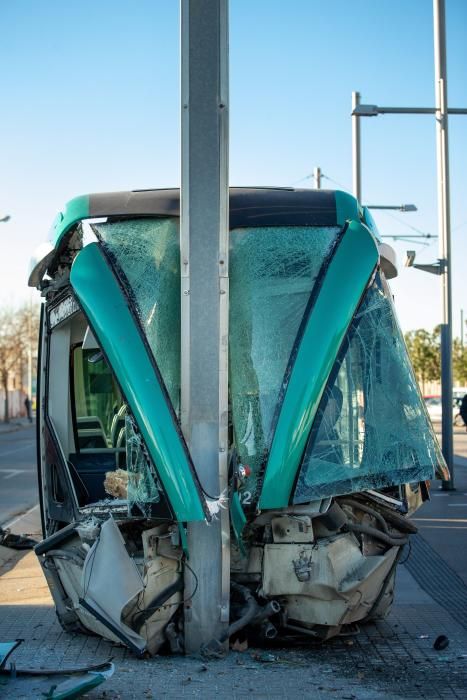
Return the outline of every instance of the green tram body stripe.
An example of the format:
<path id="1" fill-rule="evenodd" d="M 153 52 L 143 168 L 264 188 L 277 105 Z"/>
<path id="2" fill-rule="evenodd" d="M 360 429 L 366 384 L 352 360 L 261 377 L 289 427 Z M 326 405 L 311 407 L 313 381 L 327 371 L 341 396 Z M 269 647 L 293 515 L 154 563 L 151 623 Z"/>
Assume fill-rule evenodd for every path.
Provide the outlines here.
<path id="1" fill-rule="evenodd" d="M 193 474 L 173 416 L 168 406 L 166 397 L 146 347 L 129 309 L 123 293 L 98 244 L 92 242 L 77 255 L 71 270 L 70 280 L 76 295 L 109 362 L 141 432 L 170 504 L 179 522 L 205 520 L 205 515 Z"/>
<path id="2" fill-rule="evenodd" d="M 90 217 L 90 199 L 89 195 L 83 195 L 74 198 L 66 203 L 64 212 L 60 212 L 57 216 L 52 225 L 52 230 L 50 235 L 52 245 L 57 249 L 66 233 L 77 223 L 82 220 Z"/>
<path id="3" fill-rule="evenodd" d="M 343 227 L 345 223 L 352 221 L 361 221 L 363 216 L 363 211 L 360 205 L 354 196 L 346 192 L 337 190 L 334 192 L 336 209 L 336 224 Z"/>
<path id="4" fill-rule="evenodd" d="M 281 508 L 288 506 L 295 480 L 314 419 L 329 376 L 348 328 L 379 259 L 376 242 L 367 228 L 356 221 L 351 221 L 330 262 L 317 297 L 305 327 L 284 397 L 272 443 L 259 502 L 259 509 Z"/>

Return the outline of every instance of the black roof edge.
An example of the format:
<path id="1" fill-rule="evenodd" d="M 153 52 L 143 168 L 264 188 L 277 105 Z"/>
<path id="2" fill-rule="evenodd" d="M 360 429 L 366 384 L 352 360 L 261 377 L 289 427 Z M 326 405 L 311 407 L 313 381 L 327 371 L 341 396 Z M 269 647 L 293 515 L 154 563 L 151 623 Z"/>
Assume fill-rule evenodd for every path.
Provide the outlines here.
<path id="1" fill-rule="evenodd" d="M 229 200 L 230 228 L 262 226 L 334 226 L 337 222 L 335 192 L 331 190 L 318 190 L 277 187 L 231 187 Z M 172 216 L 180 216 L 180 191 L 177 187 L 168 189 L 140 190 L 89 195 L 89 213 L 91 217 Z"/>

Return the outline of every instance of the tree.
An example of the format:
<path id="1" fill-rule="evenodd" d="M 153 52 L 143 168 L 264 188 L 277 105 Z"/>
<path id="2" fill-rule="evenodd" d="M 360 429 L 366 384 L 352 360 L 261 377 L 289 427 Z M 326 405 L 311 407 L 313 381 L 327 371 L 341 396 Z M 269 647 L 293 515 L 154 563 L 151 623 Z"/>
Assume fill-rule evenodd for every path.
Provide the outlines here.
<path id="1" fill-rule="evenodd" d="M 4 421 L 9 423 L 9 389 L 11 376 L 20 371 L 21 389 L 22 387 L 22 369 L 28 360 L 28 355 L 37 347 L 39 319 L 39 306 L 25 305 L 17 309 L 9 308 L 0 309 L 0 382 L 5 394 L 4 401 Z"/>
<path id="2" fill-rule="evenodd" d="M 440 380 L 440 353 L 439 330 L 435 329 L 432 333 L 424 329 L 419 329 L 405 334 L 405 339 L 415 374 L 422 388 L 422 393 L 425 393 L 425 386 L 426 382 Z"/>
<path id="3" fill-rule="evenodd" d="M 454 379 L 464 386 L 467 386 L 467 348 L 461 345 L 460 340 L 456 338 L 453 343 L 453 369 Z"/>

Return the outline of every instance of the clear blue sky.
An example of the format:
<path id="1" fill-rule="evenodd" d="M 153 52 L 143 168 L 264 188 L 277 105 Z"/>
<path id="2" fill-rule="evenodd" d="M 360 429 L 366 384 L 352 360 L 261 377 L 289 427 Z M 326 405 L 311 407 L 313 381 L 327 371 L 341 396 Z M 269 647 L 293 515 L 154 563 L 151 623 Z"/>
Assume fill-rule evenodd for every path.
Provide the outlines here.
<path id="1" fill-rule="evenodd" d="M 75 0 L 18 0 L 0 3 L 1 48 L 0 212 L 12 214 L 11 222 L 0 225 L 0 303 L 12 303 L 27 298 L 27 267 L 32 250 L 47 237 L 51 220 L 67 200 L 80 193 L 178 185 L 180 176 L 179 119 L 179 0 Z M 363 101 L 383 105 L 434 105 L 432 0 L 230 0 L 231 115 L 230 184 L 293 184 L 320 165 L 324 173 L 345 187 L 351 188 L 351 137 L 350 106 L 352 89 L 361 91 Z M 435 124 L 432 116 L 382 116 L 362 121 L 364 203 L 417 203 L 418 214 L 397 214 L 397 218 L 425 232 L 437 234 Z M 467 308 L 466 264 L 467 260 L 467 117 L 450 117 L 455 330 L 459 333 L 459 308 Z M 400 278 L 392 284 L 403 328 L 431 327 L 440 321 L 439 278 L 403 268 Z M 449 105 L 467 107 L 467 0 L 446 0 L 447 16 Z M 432 262 L 438 257 L 437 242 L 428 247 L 396 243 L 397 254 L 403 259 L 406 248 L 417 248 L 418 262 Z M 383 234 L 408 233 L 409 229 L 385 213 L 375 216 Z"/>

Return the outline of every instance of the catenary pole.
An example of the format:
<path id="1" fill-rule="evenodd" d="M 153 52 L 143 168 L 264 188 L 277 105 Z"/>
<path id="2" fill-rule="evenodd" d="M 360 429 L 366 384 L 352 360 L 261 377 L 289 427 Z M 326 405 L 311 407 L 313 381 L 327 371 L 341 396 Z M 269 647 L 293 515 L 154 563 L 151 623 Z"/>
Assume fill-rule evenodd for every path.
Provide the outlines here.
<path id="1" fill-rule="evenodd" d="M 228 0 L 181 0 L 181 105 L 182 119 L 181 254 L 182 293 L 181 326 L 181 423 L 194 463 L 205 493 L 217 498 L 227 488 L 228 375 L 228 18 Z M 227 628 L 229 618 L 230 554 L 228 510 L 221 510 L 219 517 L 208 523 L 188 523 L 189 568 L 185 574 L 185 599 L 189 599 L 197 585 L 197 592 L 185 605 L 185 649 L 187 653 L 197 653 L 205 643 L 220 636 Z"/>
<path id="2" fill-rule="evenodd" d="M 439 253 L 442 267 L 441 274 L 442 311 L 441 336 L 441 383 L 442 405 L 442 451 L 451 474 L 451 481 L 443 481 L 443 490 L 454 490 L 454 484 L 452 405 L 452 311 L 450 201 L 449 172 L 447 94 L 446 37 L 445 18 L 445 0 L 433 0 L 434 28 L 435 88 L 436 120 L 437 162 Z"/>
<path id="3" fill-rule="evenodd" d="M 321 180 L 322 174 L 321 169 L 319 166 L 314 168 L 314 172 L 313 177 L 314 179 L 315 189 L 321 189 Z"/>
<path id="4" fill-rule="evenodd" d="M 352 92 L 352 172 L 353 194 L 361 203 L 361 151 L 360 128 L 360 118 L 353 112 L 360 103 L 360 92 Z"/>

